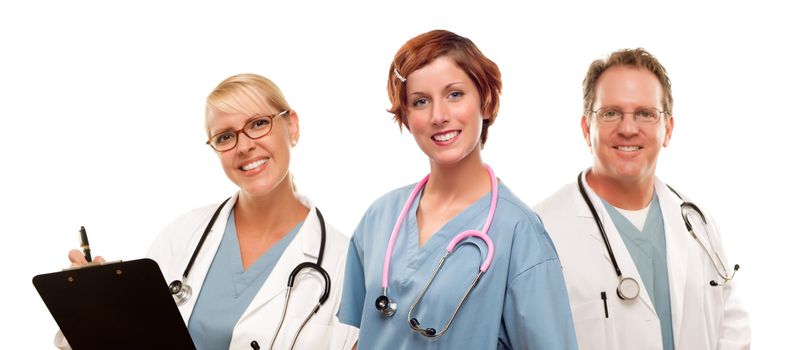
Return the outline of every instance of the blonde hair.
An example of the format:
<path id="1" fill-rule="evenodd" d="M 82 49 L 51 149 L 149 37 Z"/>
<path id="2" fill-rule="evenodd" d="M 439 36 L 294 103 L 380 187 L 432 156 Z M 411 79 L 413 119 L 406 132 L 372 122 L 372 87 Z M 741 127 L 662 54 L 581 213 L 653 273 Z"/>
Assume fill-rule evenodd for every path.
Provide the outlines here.
<path id="1" fill-rule="evenodd" d="M 220 83 L 208 96 L 206 100 L 205 123 L 206 132 L 211 137 L 208 122 L 210 117 L 216 113 L 235 113 L 249 115 L 272 114 L 291 109 L 279 87 L 270 80 L 260 75 L 248 73 L 231 76 Z"/>

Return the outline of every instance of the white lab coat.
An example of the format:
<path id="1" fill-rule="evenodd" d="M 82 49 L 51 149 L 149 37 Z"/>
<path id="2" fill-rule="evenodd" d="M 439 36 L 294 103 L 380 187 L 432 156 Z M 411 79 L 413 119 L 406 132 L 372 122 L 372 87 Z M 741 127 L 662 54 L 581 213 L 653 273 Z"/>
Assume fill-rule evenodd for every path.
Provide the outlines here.
<path id="1" fill-rule="evenodd" d="M 300 230 L 287 247 L 261 288 L 234 327 L 230 349 L 251 349 L 250 343 L 256 339 L 262 349 L 267 349 L 278 324 L 284 306 L 286 290 L 289 275 L 300 262 L 316 262 L 321 239 L 320 226 L 313 204 L 306 197 L 298 196 L 299 200 L 308 208 L 309 212 Z M 327 236 L 322 267 L 330 274 L 331 286 L 329 298 L 302 330 L 294 349 L 351 349 L 357 339 L 358 332 L 356 328 L 338 322 L 336 315 L 340 302 L 349 239 L 326 222 Z M 207 224 L 219 204 L 215 204 L 188 212 L 166 227 L 151 246 L 148 256 L 158 263 L 167 282 L 179 280 Z M 304 319 L 317 303 L 324 287 L 324 281 L 314 269 L 304 269 L 296 276 L 284 323 L 275 344 L 275 349 L 288 349 L 295 334 Z M 193 288 L 193 297 L 179 308 L 185 322 L 188 323 L 202 285 L 223 235 L 230 212 L 238 196 L 234 195 L 222 209 L 193 265 L 186 283 Z M 68 346 L 61 336 L 61 345 L 57 336 L 56 345 Z"/>
<path id="2" fill-rule="evenodd" d="M 632 259 L 610 217 L 597 195 L 586 185 L 586 190 L 603 224 L 622 274 L 638 281 L 641 289 L 639 297 L 631 301 L 622 301 L 616 294 L 618 279 L 600 233 L 589 209 L 583 199 L 575 182 L 566 186 L 536 206 L 535 210 L 540 216 L 555 245 L 562 265 L 579 346 L 583 349 L 628 349 L 632 350 L 663 349 L 658 316 Z M 664 220 L 674 343 L 677 350 L 712 349 L 749 349 L 751 339 L 748 316 L 736 295 L 734 282 L 722 287 L 709 286 L 709 280 L 721 281 L 711 260 L 685 227 L 680 210 L 681 201 L 657 178 L 655 186 Z M 703 210 L 711 225 L 710 232 L 716 232 L 712 238 L 715 246 L 729 270 L 733 267 L 728 263 L 712 218 Z M 605 316 L 604 303 L 600 296 L 603 291 L 607 294 L 608 319 Z"/>

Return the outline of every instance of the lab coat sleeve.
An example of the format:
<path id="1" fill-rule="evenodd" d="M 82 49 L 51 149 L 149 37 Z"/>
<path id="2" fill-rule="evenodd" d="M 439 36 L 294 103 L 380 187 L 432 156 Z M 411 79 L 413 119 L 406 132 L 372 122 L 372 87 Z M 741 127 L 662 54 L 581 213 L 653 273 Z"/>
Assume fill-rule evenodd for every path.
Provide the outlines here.
<path id="1" fill-rule="evenodd" d="M 750 323 L 747 311 L 744 308 L 740 295 L 733 280 L 724 287 L 724 301 L 723 316 L 719 340 L 717 350 L 746 350 L 750 349 L 751 341 L 751 336 Z M 713 238 L 718 242 L 717 246 L 722 249 L 720 253 L 722 258 L 730 266 L 726 254 L 722 248 L 721 237 L 717 236 Z M 714 219 L 711 216 L 710 220 L 717 233 L 720 232 Z"/>

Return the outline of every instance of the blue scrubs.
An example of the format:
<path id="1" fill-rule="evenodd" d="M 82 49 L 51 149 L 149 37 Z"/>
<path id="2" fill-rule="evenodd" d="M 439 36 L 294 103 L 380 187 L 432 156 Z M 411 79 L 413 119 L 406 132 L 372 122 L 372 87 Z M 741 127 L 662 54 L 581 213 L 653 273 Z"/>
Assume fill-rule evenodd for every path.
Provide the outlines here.
<path id="1" fill-rule="evenodd" d="M 674 346 L 667 261 L 664 223 L 657 194 L 655 193 L 642 231 L 636 227 L 614 207 L 605 201 L 602 201 L 608 212 L 636 266 L 645 288 L 654 306 L 660 322 L 663 350 L 673 350 Z"/>
<path id="2" fill-rule="evenodd" d="M 399 304 L 394 317 L 384 317 L 375 307 L 375 299 L 382 294 L 381 282 L 384 256 L 393 227 L 414 185 L 398 189 L 383 196 L 368 209 L 352 237 L 347 262 L 341 304 L 338 315 L 340 322 L 360 328 L 359 349 L 576 349 L 577 345 L 564 281 L 559 261 L 552 243 L 539 218 L 500 182 L 498 203 L 494 219 L 488 233 L 495 245 L 495 255 L 492 264 L 459 311 L 446 334 L 436 339 L 427 338 L 411 330 L 407 321 L 409 309 L 431 275 L 450 240 L 464 230 L 481 229 L 486 219 L 492 195 L 487 194 L 453 218 L 420 247 L 418 241 L 419 234 L 415 215 L 419 202 L 418 195 L 396 238 L 389 275 L 388 296 Z M 455 309 L 456 305 L 476 274 L 488 250 L 482 240 L 473 237 L 468 239 L 449 257 L 413 314 L 424 328 L 431 327 L 440 331 Z"/>
<path id="3" fill-rule="evenodd" d="M 229 349 L 233 329 L 242 315 L 264 283 L 288 245 L 294 238 L 302 226 L 302 222 L 293 228 L 290 232 L 263 254 L 245 271 L 243 267 L 233 212 L 231 210 L 222 240 L 206 277 L 189 321 L 188 328 L 191 336 L 198 350 L 209 349 Z"/>

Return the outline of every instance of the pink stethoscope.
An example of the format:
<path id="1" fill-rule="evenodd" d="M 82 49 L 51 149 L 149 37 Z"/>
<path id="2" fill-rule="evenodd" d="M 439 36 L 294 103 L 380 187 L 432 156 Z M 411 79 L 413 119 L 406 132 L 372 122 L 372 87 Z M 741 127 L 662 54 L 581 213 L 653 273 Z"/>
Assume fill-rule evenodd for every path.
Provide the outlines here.
<path id="1" fill-rule="evenodd" d="M 451 240 L 446 248 L 446 252 L 439 261 L 434 272 L 425 285 L 422 291 L 418 294 L 409 311 L 407 319 L 411 329 L 427 337 L 438 338 L 446 332 L 463 304 L 480 279 L 486 272 L 491 264 L 494 254 L 494 245 L 487 233 L 492 221 L 496 209 L 498 194 L 497 180 L 493 171 L 488 165 L 484 165 L 490 176 L 491 182 L 491 203 L 488 215 L 482 230 L 468 230 L 460 233 Z M 470 237 L 476 237 L 484 241 L 488 249 L 487 255 L 479 269 L 469 288 L 461 298 L 455 310 L 440 332 L 433 328 L 422 328 L 417 318 L 412 317 L 413 311 L 426 293 L 432 282 L 439 272 L 448 256 L 455 250 L 462 241 Z M 409 197 L 399 217 L 396 222 L 385 253 L 382 280 L 382 295 L 376 299 L 375 306 L 384 316 L 389 317 L 393 316 L 397 309 L 397 303 L 393 300 L 388 298 L 388 278 L 390 269 L 391 257 L 398 232 L 411 206 L 419 192 L 427 182 L 430 175 L 428 174 L 416 186 Z"/>

